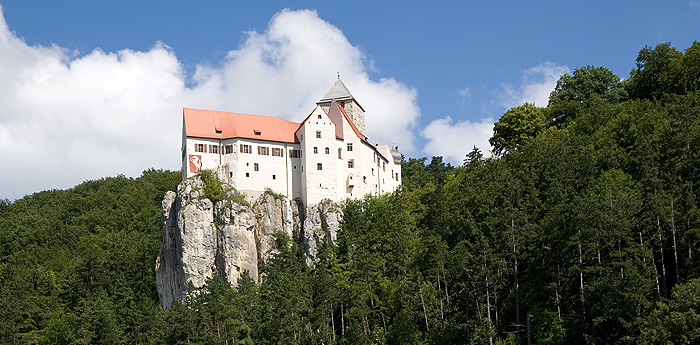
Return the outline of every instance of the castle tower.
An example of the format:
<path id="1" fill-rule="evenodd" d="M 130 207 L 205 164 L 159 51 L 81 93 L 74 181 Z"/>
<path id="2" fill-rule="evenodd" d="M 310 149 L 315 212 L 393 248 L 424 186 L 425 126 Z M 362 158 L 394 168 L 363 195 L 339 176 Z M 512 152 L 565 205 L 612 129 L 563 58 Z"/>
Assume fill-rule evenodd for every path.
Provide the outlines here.
<path id="1" fill-rule="evenodd" d="M 339 77 L 336 81 L 317 104 L 328 114 L 330 109 L 330 103 L 334 100 L 340 105 L 353 122 L 353 123 L 363 136 L 365 134 L 365 115 L 364 110 L 360 104 L 356 101 Z"/>

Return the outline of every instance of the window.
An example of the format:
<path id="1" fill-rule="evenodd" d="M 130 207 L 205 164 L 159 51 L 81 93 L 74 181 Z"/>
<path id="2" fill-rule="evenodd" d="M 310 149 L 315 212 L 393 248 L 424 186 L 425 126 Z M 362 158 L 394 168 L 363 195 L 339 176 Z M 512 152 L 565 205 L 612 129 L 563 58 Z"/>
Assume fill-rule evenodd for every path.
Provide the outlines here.
<path id="1" fill-rule="evenodd" d="M 395 180 L 398 181 L 399 181 L 399 176 L 398 172 L 395 176 Z"/>
<path id="2" fill-rule="evenodd" d="M 372 174 L 374 177 L 374 168 L 372 168 Z"/>
<path id="3" fill-rule="evenodd" d="M 254 133 L 256 136 L 260 136 L 261 135 L 261 131 L 259 130 L 255 130 L 254 128 Z"/>
<path id="4" fill-rule="evenodd" d="M 338 148 L 338 159 L 342 159 L 342 149 L 340 148 Z"/>
<path id="5" fill-rule="evenodd" d="M 242 144 L 240 146 L 240 152 L 243 153 L 251 153 L 251 149 L 250 145 Z"/>
<path id="6" fill-rule="evenodd" d="M 322 163 L 317 163 L 317 170 L 322 170 Z"/>
<path id="7" fill-rule="evenodd" d="M 276 179 L 276 175 L 273 174 L 272 177 L 273 181 L 274 180 Z"/>
<path id="8" fill-rule="evenodd" d="M 260 146 L 258 148 L 258 154 L 261 155 L 269 155 L 269 149 L 268 147 Z"/>
<path id="9" fill-rule="evenodd" d="M 354 168 L 354 159 L 350 159 L 349 161 L 348 159 L 348 168 Z"/>
<path id="10" fill-rule="evenodd" d="M 363 176 L 363 183 L 366 183 L 366 176 Z"/>
<path id="11" fill-rule="evenodd" d="M 195 151 L 198 152 L 205 152 L 204 145 L 205 144 L 195 144 Z"/>
<path id="12" fill-rule="evenodd" d="M 322 119 L 322 115 L 320 113 L 318 116 L 318 119 Z"/>
<path id="13" fill-rule="evenodd" d="M 273 148 L 272 151 L 272 156 L 281 157 L 283 156 L 282 149 L 280 148 Z"/>
<path id="14" fill-rule="evenodd" d="M 352 143 L 348 143 L 347 146 L 347 151 L 353 151 L 353 147 Z"/>
<path id="15" fill-rule="evenodd" d="M 229 172 L 229 177 L 232 178 L 233 176 L 233 172 Z"/>
<path id="16" fill-rule="evenodd" d="M 313 149 L 314 154 L 317 154 L 318 153 L 318 149 L 319 148 L 315 147 Z"/>
<path id="17" fill-rule="evenodd" d="M 222 130 L 218 129 L 214 130 L 216 131 L 216 134 L 222 134 Z"/>
<path id="18" fill-rule="evenodd" d="M 233 151 L 233 145 L 227 145 L 223 148 L 225 148 L 225 154 L 231 154 Z"/>
<path id="19" fill-rule="evenodd" d="M 246 177 L 249 177 L 249 173 L 247 171 L 246 173 Z"/>
<path id="20" fill-rule="evenodd" d="M 382 168 L 384 172 L 385 170 L 385 162 L 382 162 Z"/>
<path id="21" fill-rule="evenodd" d="M 321 131 L 316 131 L 316 138 L 321 138 Z"/>
<path id="22" fill-rule="evenodd" d="M 301 150 L 289 149 L 289 154 L 291 158 L 300 158 L 301 156 Z"/>
<path id="23" fill-rule="evenodd" d="M 325 154 L 329 154 L 330 152 L 329 148 L 327 146 L 325 149 Z"/>
<path id="24" fill-rule="evenodd" d="M 258 163 L 254 163 L 254 171 L 259 171 L 259 167 Z"/>
<path id="25" fill-rule="evenodd" d="M 213 153 L 218 154 L 219 152 L 218 147 L 219 149 L 218 145 L 210 145 L 210 152 Z"/>

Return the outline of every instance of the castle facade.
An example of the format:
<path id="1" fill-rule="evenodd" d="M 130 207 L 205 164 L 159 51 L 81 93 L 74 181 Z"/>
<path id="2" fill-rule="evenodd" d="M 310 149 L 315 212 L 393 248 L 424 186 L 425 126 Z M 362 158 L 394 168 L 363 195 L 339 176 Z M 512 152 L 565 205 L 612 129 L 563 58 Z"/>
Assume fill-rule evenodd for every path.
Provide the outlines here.
<path id="1" fill-rule="evenodd" d="M 183 108 L 182 166 L 183 179 L 195 175 L 203 169 L 213 170 L 241 192 L 263 192 L 268 189 L 292 199 L 300 199 L 307 206 L 319 203 L 323 198 L 337 202 L 349 198 L 360 198 L 367 194 L 379 194 L 394 191 L 401 183 L 401 154 L 397 147 L 391 148 L 386 145 L 372 145 L 365 135 L 365 111 L 338 78 L 314 109 L 300 124 L 277 117 Z"/>

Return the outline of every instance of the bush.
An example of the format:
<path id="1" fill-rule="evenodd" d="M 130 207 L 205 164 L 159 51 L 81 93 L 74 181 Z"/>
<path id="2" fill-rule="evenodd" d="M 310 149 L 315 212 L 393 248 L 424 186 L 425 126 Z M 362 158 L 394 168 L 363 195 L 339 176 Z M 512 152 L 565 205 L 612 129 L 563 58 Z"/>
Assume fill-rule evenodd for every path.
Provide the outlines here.
<path id="1" fill-rule="evenodd" d="M 221 201 L 224 197 L 224 191 L 222 183 L 219 179 L 217 175 L 213 171 L 204 169 L 200 171 L 199 175 L 204 185 L 204 191 L 205 197 L 209 199 L 214 203 Z"/>

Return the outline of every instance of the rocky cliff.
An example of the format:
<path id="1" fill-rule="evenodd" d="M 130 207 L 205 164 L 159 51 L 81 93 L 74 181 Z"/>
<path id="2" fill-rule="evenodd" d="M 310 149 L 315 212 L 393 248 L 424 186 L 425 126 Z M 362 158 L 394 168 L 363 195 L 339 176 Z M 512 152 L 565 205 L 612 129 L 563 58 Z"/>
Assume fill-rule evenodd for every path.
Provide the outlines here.
<path id="1" fill-rule="evenodd" d="M 204 183 L 199 178 L 191 178 L 181 182 L 176 192 L 168 192 L 162 202 L 162 220 L 163 238 L 155 266 L 157 287 L 161 305 L 167 310 L 175 300 L 184 300 L 189 284 L 195 289 L 201 288 L 208 278 L 218 275 L 235 286 L 243 271 L 248 271 L 253 280 L 258 281 L 258 267 L 275 249 L 275 233 L 282 232 L 291 238 L 300 240 L 305 249 L 308 262 L 313 261 L 318 246 L 328 236 L 334 241 L 339 227 L 340 209 L 337 204 L 327 201 L 305 208 L 301 202 L 278 196 L 271 193 L 264 193 L 250 203 L 245 201 L 237 192 L 229 189 L 224 200 L 214 203 L 204 195 Z"/>

